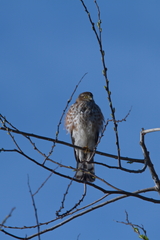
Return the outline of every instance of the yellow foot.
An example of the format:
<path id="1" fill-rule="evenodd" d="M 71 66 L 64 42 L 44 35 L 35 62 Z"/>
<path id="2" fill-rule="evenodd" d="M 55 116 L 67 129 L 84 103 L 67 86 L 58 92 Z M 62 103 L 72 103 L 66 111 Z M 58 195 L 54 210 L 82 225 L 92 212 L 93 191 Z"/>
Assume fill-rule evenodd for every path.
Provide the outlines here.
<path id="1" fill-rule="evenodd" d="M 90 152 L 89 148 L 87 147 L 89 146 L 87 146 L 83 148 L 85 154 Z"/>

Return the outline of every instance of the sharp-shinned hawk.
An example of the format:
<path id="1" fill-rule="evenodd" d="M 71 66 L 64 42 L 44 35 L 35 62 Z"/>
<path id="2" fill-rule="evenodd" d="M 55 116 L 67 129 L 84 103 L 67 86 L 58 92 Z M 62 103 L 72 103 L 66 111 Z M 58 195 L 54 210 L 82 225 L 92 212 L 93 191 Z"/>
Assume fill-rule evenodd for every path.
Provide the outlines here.
<path id="1" fill-rule="evenodd" d="M 66 129 L 71 135 L 72 143 L 77 146 L 87 148 L 84 150 L 74 149 L 75 156 L 77 163 L 77 171 L 75 177 L 80 180 L 93 182 L 96 178 L 91 174 L 95 174 L 93 161 L 94 153 L 88 151 L 88 149 L 93 150 L 95 149 L 98 139 L 100 132 L 102 131 L 104 119 L 103 115 L 98 105 L 97 106 L 93 99 L 93 94 L 89 92 L 85 92 L 80 94 L 76 101 L 70 108 L 66 116 L 65 123 Z"/>

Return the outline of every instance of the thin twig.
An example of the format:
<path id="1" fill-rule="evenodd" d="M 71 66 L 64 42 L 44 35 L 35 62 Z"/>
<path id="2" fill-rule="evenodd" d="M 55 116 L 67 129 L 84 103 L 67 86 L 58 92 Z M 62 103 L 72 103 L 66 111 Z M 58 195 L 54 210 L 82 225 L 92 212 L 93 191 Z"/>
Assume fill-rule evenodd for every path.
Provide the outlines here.
<path id="1" fill-rule="evenodd" d="M 44 185 L 53 174 L 52 171 L 49 175 L 41 185 L 33 195 L 34 197 Z"/>
<path id="2" fill-rule="evenodd" d="M 58 124 L 57 127 L 57 129 L 55 139 L 56 140 L 58 140 L 59 130 L 60 132 L 60 126 L 62 122 L 62 120 L 69 105 L 69 104 L 71 101 L 78 87 L 84 78 L 87 74 L 86 72 L 79 81 L 75 88 L 74 89 L 68 101 L 67 102 L 67 103 L 63 111 Z M 53 151 L 56 144 L 56 142 L 57 141 L 53 142 L 53 144 L 49 153 L 46 157 L 43 163 L 44 165 L 47 159 L 48 158 L 50 157 Z"/>
<path id="3" fill-rule="evenodd" d="M 134 170 L 127 169 L 123 167 L 119 168 L 118 166 L 112 166 L 99 162 L 95 162 L 94 160 L 94 164 L 100 165 L 111 169 L 119 169 L 126 172 L 133 173 L 141 173 L 145 171 L 147 167 L 147 163 L 145 163 L 142 169 Z"/>
<path id="4" fill-rule="evenodd" d="M 118 164 L 120 169 L 121 167 L 120 149 L 120 148 L 118 132 L 118 125 L 116 121 L 115 113 L 115 109 L 113 106 L 111 96 L 111 92 L 109 86 L 109 81 L 107 75 L 107 69 L 105 61 L 105 51 L 103 50 L 101 34 L 102 34 L 102 30 L 101 25 L 102 22 L 100 16 L 100 9 L 96 1 L 95 2 L 98 12 L 98 22 L 97 27 L 98 25 L 98 29 L 99 35 L 96 30 L 94 22 L 92 20 L 91 15 L 86 6 L 83 0 L 80 0 L 83 6 L 85 11 L 87 14 L 92 27 L 92 29 L 94 32 L 99 45 L 99 46 L 101 57 L 102 62 L 103 70 L 102 72 L 105 79 L 106 84 L 105 89 L 107 93 L 108 97 L 109 104 L 111 112 L 111 116 L 113 120 L 114 125 L 114 129 L 116 138 L 116 142 L 118 157 Z"/>
<path id="5" fill-rule="evenodd" d="M 62 214 L 63 215 L 59 214 L 64 207 L 64 203 L 70 187 L 72 185 L 73 179 L 72 179 L 68 185 L 66 191 L 63 196 L 63 201 L 62 199 L 61 205 L 58 211 L 56 211 L 56 216 L 59 216 L 57 217 L 64 215 Z"/>
<path id="6" fill-rule="evenodd" d="M 56 213 L 57 216 L 60 217 L 58 216 L 62 217 L 66 216 L 72 211 L 79 206 L 84 199 L 86 195 L 87 189 L 86 183 L 84 183 L 84 191 L 82 196 L 79 200 L 71 209 L 66 211 L 65 213 L 61 214 L 59 214 L 62 209 L 63 207 L 64 209 L 64 203 L 66 196 L 68 193 L 68 191 L 72 183 L 72 180 L 68 186 L 63 198 L 61 207 L 60 208 Z"/>
<path id="7" fill-rule="evenodd" d="M 131 226 L 135 233 L 136 232 L 138 234 L 139 238 L 146 240 L 149 240 L 147 236 L 147 234 L 146 230 L 145 230 L 143 225 L 141 226 L 140 226 L 136 224 L 134 224 L 129 221 L 128 213 L 129 212 L 125 211 L 126 215 L 126 222 L 121 221 L 117 221 L 115 222 L 119 223 Z M 139 229 L 141 229 L 143 231 L 144 235 L 140 233 Z"/>
<path id="8" fill-rule="evenodd" d="M 34 209 L 36 221 L 37 225 L 38 235 L 37 235 L 39 240 L 40 240 L 40 227 L 38 219 L 38 215 L 36 206 L 33 194 L 32 193 L 29 181 L 29 175 L 28 177 L 28 186 L 32 201 Z"/>
<path id="9" fill-rule="evenodd" d="M 4 224 L 5 224 L 9 217 L 10 218 L 11 217 L 14 210 L 15 210 L 15 206 L 14 208 L 12 208 L 10 212 L 4 219 L 0 225 L 0 232 L 1 230 L 2 229 Z"/>
<path id="10" fill-rule="evenodd" d="M 78 240 L 79 240 L 79 238 L 81 234 L 78 234 L 77 239 Z"/>

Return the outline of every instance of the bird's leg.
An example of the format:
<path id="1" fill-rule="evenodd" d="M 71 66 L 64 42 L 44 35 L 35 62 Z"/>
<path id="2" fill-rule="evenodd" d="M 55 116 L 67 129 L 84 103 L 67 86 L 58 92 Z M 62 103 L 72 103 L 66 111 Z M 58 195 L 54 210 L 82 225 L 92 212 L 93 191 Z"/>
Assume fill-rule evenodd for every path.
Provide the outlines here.
<path id="1" fill-rule="evenodd" d="M 83 154 L 84 156 L 83 155 L 84 162 L 87 161 L 88 155 L 90 151 L 88 147 L 89 146 L 85 146 L 83 149 L 85 150 L 83 150 Z"/>
<path id="2" fill-rule="evenodd" d="M 89 153 L 90 152 L 90 148 L 89 150 L 88 146 L 84 146 L 86 147 L 83 147 L 83 150 L 85 154 Z"/>
<path id="3" fill-rule="evenodd" d="M 88 147 L 89 146 L 85 146 L 84 148 L 83 146 L 83 158 L 85 163 L 87 161 L 88 162 L 92 161 L 92 157 L 93 153 L 91 151 Z"/>

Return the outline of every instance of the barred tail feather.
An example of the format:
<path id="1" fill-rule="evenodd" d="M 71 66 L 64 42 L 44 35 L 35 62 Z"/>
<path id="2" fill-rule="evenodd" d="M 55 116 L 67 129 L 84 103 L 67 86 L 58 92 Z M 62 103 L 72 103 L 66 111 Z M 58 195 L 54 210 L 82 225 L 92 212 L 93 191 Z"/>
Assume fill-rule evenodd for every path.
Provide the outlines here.
<path id="1" fill-rule="evenodd" d="M 77 162 L 77 169 L 79 169 L 76 173 L 75 177 L 80 180 L 85 181 L 94 182 L 95 180 L 94 176 L 90 175 L 93 174 L 95 174 L 94 165 L 94 163 L 92 162 L 88 162 L 84 161 L 86 162 Z M 92 174 L 90 174 L 86 172 L 90 172 Z"/>

